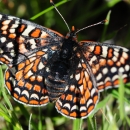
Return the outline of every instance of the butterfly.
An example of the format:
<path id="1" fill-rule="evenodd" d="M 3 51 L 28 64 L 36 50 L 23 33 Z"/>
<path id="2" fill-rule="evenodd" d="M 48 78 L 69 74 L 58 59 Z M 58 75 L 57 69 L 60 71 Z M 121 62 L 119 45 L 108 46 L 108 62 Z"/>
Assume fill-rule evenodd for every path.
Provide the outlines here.
<path id="1" fill-rule="evenodd" d="M 122 76 L 124 84 L 130 81 L 130 51 L 123 47 L 110 44 L 96 42 L 90 41 L 78 41 L 75 28 L 73 26 L 69 33 L 65 36 L 57 32 L 29 21 L 12 16 L 0 14 L 0 62 L 7 65 L 8 67 L 5 73 L 5 84 L 8 91 L 16 101 L 20 103 L 32 106 L 44 106 L 51 102 L 55 102 L 55 106 L 58 112 L 67 117 L 72 119 L 79 118 L 85 118 L 89 116 L 93 111 L 95 107 L 99 100 L 100 92 L 105 90 L 109 88 L 113 88 L 118 87 L 119 83 L 119 77 Z"/>

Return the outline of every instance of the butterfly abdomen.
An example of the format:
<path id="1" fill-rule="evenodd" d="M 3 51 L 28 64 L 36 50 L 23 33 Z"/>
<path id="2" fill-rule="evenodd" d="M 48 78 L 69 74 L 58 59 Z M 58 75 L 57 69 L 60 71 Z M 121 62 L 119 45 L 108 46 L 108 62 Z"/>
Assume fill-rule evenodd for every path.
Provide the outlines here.
<path id="1" fill-rule="evenodd" d="M 71 66 L 70 65 L 70 60 L 72 56 L 74 45 L 76 44 L 75 42 L 70 39 L 72 38 L 67 38 L 69 39 L 64 39 L 63 42 L 60 52 L 56 55 L 58 55 L 56 59 L 55 57 L 55 61 L 53 57 L 52 62 L 54 63 L 51 63 L 50 69 L 50 73 L 46 80 L 47 89 L 49 94 L 50 100 L 50 101 L 54 101 L 55 100 L 65 91 L 65 87 L 68 82 L 68 78 Z"/>

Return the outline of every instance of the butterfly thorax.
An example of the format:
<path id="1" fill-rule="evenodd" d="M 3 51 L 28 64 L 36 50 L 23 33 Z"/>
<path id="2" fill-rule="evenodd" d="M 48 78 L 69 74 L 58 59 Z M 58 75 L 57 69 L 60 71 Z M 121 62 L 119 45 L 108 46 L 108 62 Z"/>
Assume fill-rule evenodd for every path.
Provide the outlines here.
<path id="1" fill-rule="evenodd" d="M 65 88 L 65 87 L 68 83 L 68 79 L 71 69 L 71 61 L 74 51 L 73 51 L 77 44 L 76 40 L 75 42 L 73 35 L 74 37 L 74 32 L 69 32 L 71 33 L 68 33 L 66 37 L 63 39 L 63 43 L 60 51 L 57 55 L 58 55 L 55 60 L 53 58 L 52 61 L 54 60 L 54 61 L 51 66 L 50 69 L 51 72 L 46 81 L 48 92 L 50 99 L 50 101 L 54 101 L 64 92 Z"/>

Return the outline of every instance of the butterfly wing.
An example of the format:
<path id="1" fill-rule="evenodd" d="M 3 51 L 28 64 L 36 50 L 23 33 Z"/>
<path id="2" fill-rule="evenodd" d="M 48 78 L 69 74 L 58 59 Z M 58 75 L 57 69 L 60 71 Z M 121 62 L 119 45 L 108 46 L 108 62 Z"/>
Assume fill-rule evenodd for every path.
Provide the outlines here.
<path id="1" fill-rule="evenodd" d="M 61 46 L 60 41 L 62 41 L 63 37 L 62 35 L 57 32 L 54 31 L 36 24 L 13 16 L 3 15 L 5 14 L 0 14 L 0 61 L 3 63 L 7 64 L 8 66 L 12 66 L 14 63 L 14 59 L 16 59 L 17 58 L 19 53 L 25 55 L 27 55 L 24 53 L 28 53 L 31 50 L 33 50 L 41 47 L 46 48 L 47 46 L 51 47 L 52 50 L 56 50 L 56 48 Z"/>
<path id="2" fill-rule="evenodd" d="M 130 51 L 127 49 L 122 47 L 109 44 L 104 44 L 88 41 L 83 41 L 79 43 L 82 49 L 82 52 L 87 61 L 88 61 L 89 65 L 91 68 L 92 73 L 96 79 L 97 84 L 97 88 L 99 91 L 103 91 L 105 89 L 111 88 L 118 87 L 119 83 L 119 78 L 121 77 L 123 78 L 123 82 L 126 83 L 130 81 Z"/>
<path id="3" fill-rule="evenodd" d="M 90 71 L 86 64 L 87 64 L 85 60 L 84 62 L 84 59 L 79 59 L 79 63 L 76 70 L 75 71 L 71 76 L 70 74 L 70 82 L 66 87 L 65 91 L 61 96 L 56 102 L 56 108 L 60 114 L 61 113 L 63 115 L 73 119 L 78 118 L 86 118 L 94 109 L 99 99 L 99 94 L 97 89 L 96 86 L 95 78 L 94 77 L 90 75 Z"/>
<path id="4" fill-rule="evenodd" d="M 41 105 L 45 105 L 49 102 L 49 98 L 48 95 L 44 81 L 49 72 L 48 67 L 49 62 L 52 56 L 53 55 L 58 51 L 59 51 L 62 45 L 63 36 L 60 34 L 54 31 L 44 27 L 38 25 L 28 21 L 11 16 L 0 14 L 0 61 L 8 66 L 8 69 L 6 70 L 5 77 L 5 83 L 7 88 L 9 92 L 14 98 L 16 100 L 24 104 L 40 106 Z"/>
<path id="5" fill-rule="evenodd" d="M 44 105 L 48 103 L 49 101 L 49 99 L 45 84 L 44 83 L 44 77 L 45 73 L 47 76 L 46 65 L 47 61 L 46 57 L 47 53 L 44 48 L 43 50 L 38 51 L 29 55 L 25 55 L 29 58 L 26 58 L 22 55 L 20 55 L 18 60 L 20 59 L 19 63 L 10 68 L 7 69 L 5 75 L 5 84 L 9 92 L 14 98 L 16 100 L 21 103 L 31 105 Z"/>
<path id="6" fill-rule="evenodd" d="M 127 49 L 122 47 L 109 44 L 103 44 L 95 42 L 87 41 L 82 41 L 79 43 L 80 49 L 75 53 L 79 59 L 80 63 L 79 61 L 78 67 L 73 75 L 70 76 L 70 80 L 72 77 L 72 83 L 71 83 L 67 86 L 66 87 L 65 91 L 57 101 L 56 104 L 56 109 L 62 114 L 68 117 L 73 118 L 85 118 L 92 112 L 96 105 L 99 99 L 99 92 L 104 90 L 110 88 L 118 87 L 119 83 L 119 78 L 122 76 L 124 84 L 130 81 L 130 59 L 129 54 L 130 56 L 130 51 Z"/>

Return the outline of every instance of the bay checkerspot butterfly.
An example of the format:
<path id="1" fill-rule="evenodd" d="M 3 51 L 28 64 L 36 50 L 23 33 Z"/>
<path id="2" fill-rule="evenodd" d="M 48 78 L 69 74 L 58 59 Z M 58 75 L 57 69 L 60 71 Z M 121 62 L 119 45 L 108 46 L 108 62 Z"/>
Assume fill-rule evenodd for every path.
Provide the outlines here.
<path id="1" fill-rule="evenodd" d="M 63 115 L 72 118 L 86 118 L 94 109 L 99 100 L 99 92 L 109 88 L 113 88 L 118 87 L 119 81 L 119 75 L 122 75 L 124 84 L 130 81 L 130 51 L 126 48 L 110 44 L 102 44 L 97 42 L 89 41 L 82 41 L 78 42 L 75 29 L 72 26 L 72 30 L 65 36 L 57 32 L 47 28 L 25 20 L 16 17 L 3 14 L 0 14 L 0 62 L 9 66 L 5 73 L 5 84 L 7 89 L 14 99 L 19 102 L 27 105 L 36 106 L 43 106 L 51 102 L 55 102 L 56 109 Z"/>

